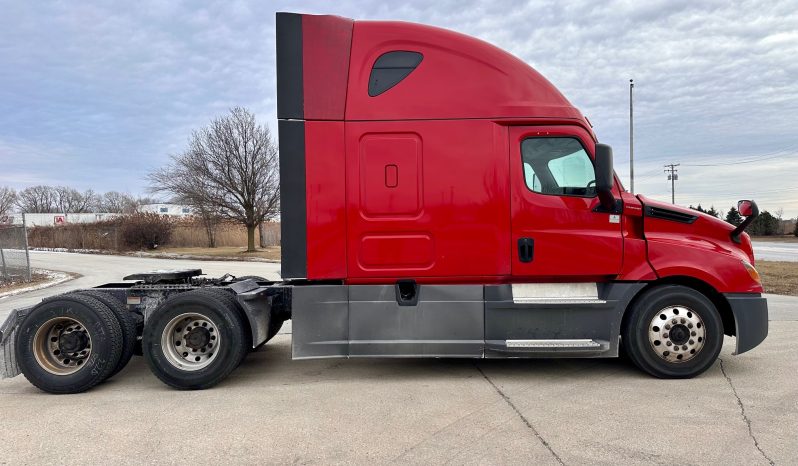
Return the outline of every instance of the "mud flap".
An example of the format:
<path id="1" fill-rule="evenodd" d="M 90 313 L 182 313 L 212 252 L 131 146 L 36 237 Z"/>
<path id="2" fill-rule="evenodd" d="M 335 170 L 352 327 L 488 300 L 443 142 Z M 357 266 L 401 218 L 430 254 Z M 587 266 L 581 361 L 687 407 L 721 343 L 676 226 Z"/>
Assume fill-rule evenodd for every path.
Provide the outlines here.
<path id="1" fill-rule="evenodd" d="M 744 353 L 758 346 L 766 337 L 768 333 L 768 313 L 767 300 L 758 294 L 734 294 L 728 293 L 724 295 L 728 301 L 735 321 L 736 333 L 736 349 L 734 353 L 736 355 Z"/>

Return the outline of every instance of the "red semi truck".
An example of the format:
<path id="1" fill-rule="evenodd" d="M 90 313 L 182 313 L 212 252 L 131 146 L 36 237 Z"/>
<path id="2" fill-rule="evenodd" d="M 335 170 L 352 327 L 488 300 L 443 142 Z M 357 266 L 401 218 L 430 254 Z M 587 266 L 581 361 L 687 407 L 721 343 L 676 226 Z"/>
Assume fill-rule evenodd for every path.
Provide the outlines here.
<path id="1" fill-rule="evenodd" d="M 628 193 L 613 172 L 611 148 L 599 143 L 588 122 L 553 85 L 523 61 L 483 41 L 443 29 L 401 22 L 355 21 L 340 17 L 277 13 L 277 93 L 282 205 L 282 281 L 275 282 L 256 277 L 201 278 L 199 270 L 155 272 L 128 276 L 122 281 L 52 297 L 33 307 L 14 311 L 1 329 L 3 375 L 23 373 L 37 388 L 56 393 L 82 392 L 122 369 L 138 346 L 155 375 L 177 389 L 202 389 L 222 381 L 250 351 L 272 338 L 285 320 L 292 319 L 292 353 L 294 359 L 338 357 L 458 357 L 463 358 L 616 357 L 621 346 L 637 366 L 656 377 L 679 378 L 699 375 L 716 361 L 725 335 L 735 336 L 738 355 L 757 346 L 767 335 L 767 310 L 749 236 L 742 231 L 759 212 L 752 201 L 740 201 L 744 224 L 736 228 L 711 216 Z"/>

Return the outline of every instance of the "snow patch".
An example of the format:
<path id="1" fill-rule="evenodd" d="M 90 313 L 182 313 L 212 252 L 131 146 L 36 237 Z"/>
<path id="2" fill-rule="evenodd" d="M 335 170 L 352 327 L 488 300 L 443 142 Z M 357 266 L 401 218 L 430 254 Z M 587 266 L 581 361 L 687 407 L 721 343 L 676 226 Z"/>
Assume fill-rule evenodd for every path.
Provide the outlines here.
<path id="1" fill-rule="evenodd" d="M 64 272 L 41 269 L 32 269 L 31 273 L 41 274 L 47 276 L 47 280 L 43 282 L 5 292 L 0 292 L 0 299 L 32 291 L 43 289 L 63 283 L 77 277 L 72 274 Z M 12 281 L 11 284 L 16 283 Z"/>

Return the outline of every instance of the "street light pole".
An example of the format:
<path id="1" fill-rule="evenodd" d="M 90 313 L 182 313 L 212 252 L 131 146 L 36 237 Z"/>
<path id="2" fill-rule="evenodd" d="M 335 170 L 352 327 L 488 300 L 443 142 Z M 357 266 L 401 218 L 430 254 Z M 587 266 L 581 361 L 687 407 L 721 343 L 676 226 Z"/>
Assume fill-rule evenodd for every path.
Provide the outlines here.
<path id="1" fill-rule="evenodd" d="M 630 192 L 634 195 L 634 154 L 633 131 L 633 88 L 634 86 L 633 79 L 630 79 L 629 92 L 629 102 L 630 106 L 629 113 L 630 124 L 629 122 L 630 133 L 629 138 L 630 136 Z"/>

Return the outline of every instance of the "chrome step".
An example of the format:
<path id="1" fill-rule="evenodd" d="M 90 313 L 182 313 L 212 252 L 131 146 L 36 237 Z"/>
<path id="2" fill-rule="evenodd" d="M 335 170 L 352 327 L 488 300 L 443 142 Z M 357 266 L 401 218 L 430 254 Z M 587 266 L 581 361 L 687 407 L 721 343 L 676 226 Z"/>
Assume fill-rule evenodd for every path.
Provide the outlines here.
<path id="1" fill-rule="evenodd" d="M 598 350 L 604 348 L 601 343 L 591 339 L 519 339 L 517 340 L 506 340 L 505 344 L 507 348 L 517 348 L 543 350 L 556 350 L 560 349 L 583 350 Z"/>

